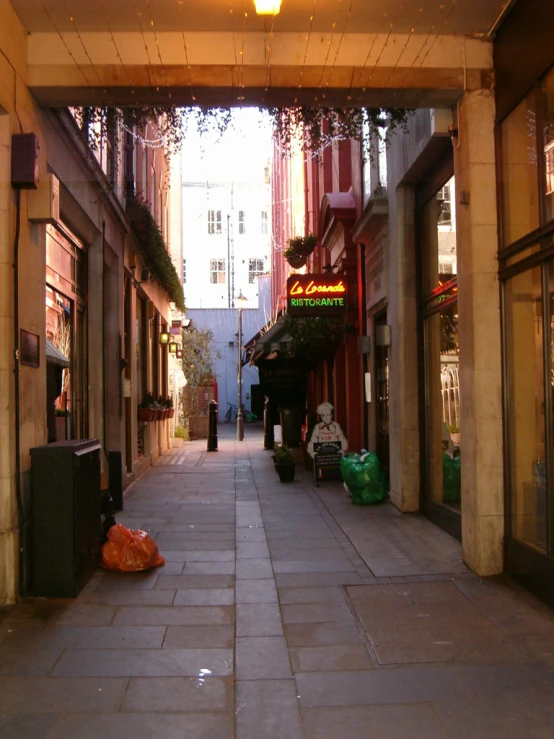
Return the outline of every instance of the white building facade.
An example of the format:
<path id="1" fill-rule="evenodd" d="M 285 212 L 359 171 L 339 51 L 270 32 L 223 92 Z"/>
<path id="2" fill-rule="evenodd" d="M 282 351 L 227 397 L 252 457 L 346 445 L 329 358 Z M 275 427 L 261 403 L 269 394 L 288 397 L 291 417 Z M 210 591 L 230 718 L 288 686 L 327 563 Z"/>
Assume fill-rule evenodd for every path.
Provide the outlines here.
<path id="1" fill-rule="evenodd" d="M 183 278 L 187 308 L 223 309 L 236 307 L 235 299 L 240 293 L 249 300 L 242 307 L 256 309 L 258 305 L 258 277 L 268 273 L 270 266 L 271 228 L 271 185 L 270 178 L 272 149 L 270 128 L 259 124 L 257 112 L 243 110 L 236 113 L 241 130 L 228 130 L 219 141 L 210 141 L 207 136 L 188 137 L 182 156 L 182 184 Z"/>

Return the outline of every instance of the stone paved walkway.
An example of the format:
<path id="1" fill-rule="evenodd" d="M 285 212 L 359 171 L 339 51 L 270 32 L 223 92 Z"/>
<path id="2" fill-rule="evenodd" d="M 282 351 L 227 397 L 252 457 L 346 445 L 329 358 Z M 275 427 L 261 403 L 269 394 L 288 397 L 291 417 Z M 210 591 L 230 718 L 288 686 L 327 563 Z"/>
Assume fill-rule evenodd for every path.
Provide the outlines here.
<path id="1" fill-rule="evenodd" d="M 318 739 L 553 739 L 554 727 L 554 620 L 552 612 L 503 578 L 483 582 L 464 567 L 459 544 L 421 516 L 401 516 L 389 505 L 365 508 L 352 507 L 340 483 L 326 483 L 315 490 L 308 472 L 297 465 L 297 481 L 289 486 L 279 483 L 269 452 L 263 450 L 261 429 L 247 426 L 245 442 L 235 443 L 233 426 L 219 428 L 219 452 L 207 454 L 205 441 L 192 442 L 169 453 L 127 492 L 119 523 L 148 530 L 156 539 L 167 565 L 151 573 L 120 575 L 99 570 L 76 600 L 29 599 L 0 615 L 0 738 L 10 739 Z"/>

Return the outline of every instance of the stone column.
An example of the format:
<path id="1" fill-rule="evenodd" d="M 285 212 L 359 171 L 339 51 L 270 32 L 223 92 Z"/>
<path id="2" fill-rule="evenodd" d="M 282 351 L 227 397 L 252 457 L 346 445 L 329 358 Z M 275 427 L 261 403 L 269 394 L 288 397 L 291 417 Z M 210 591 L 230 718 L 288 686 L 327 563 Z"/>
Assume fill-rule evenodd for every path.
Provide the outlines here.
<path id="1" fill-rule="evenodd" d="M 414 190 L 400 187 L 390 194 L 390 241 L 388 263 L 388 294 L 387 319 L 391 327 L 392 340 L 389 356 L 390 371 L 389 408 L 389 435 L 391 467 L 390 472 L 390 494 L 392 503 L 402 512 L 413 512 L 419 510 L 420 489 L 417 348 L 417 304 L 415 270 Z"/>
<path id="2" fill-rule="evenodd" d="M 15 463 L 14 384 L 14 305 L 13 282 L 13 230 L 12 193 L 10 183 L 6 175 L 0 183 L 0 381 L 0 607 L 14 602 L 17 586 L 16 582 L 18 538 L 18 520 L 15 490 Z M 10 170 L 10 117 L 0 105 L 0 171 L 7 174 Z"/>
<path id="3" fill-rule="evenodd" d="M 456 188 L 458 280 L 462 460 L 462 540 L 464 561 L 478 574 L 485 576 L 501 572 L 503 568 L 503 539 L 504 529 L 500 328 L 499 287 L 497 275 L 497 227 L 494 128 L 494 97 L 491 91 L 480 90 L 464 94 L 458 113 L 458 136 L 454 143 Z"/>

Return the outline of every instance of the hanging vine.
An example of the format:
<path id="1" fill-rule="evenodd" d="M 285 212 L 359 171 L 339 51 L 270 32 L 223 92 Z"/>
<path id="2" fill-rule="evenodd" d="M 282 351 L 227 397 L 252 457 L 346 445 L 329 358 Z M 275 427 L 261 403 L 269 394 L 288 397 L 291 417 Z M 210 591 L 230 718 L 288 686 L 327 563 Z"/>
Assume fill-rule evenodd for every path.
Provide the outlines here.
<path id="1" fill-rule="evenodd" d="M 362 108 L 322 108 L 303 106 L 261 108 L 269 119 L 284 156 L 289 155 L 293 144 L 298 142 L 306 155 L 317 156 L 336 141 L 354 138 L 362 141 L 365 156 L 373 157 L 372 142 L 376 136 L 388 144 L 395 131 L 399 129 L 406 131 L 409 119 L 413 111 L 401 108 L 374 109 Z M 234 125 L 233 108 L 205 107 L 146 106 L 138 108 L 89 108 L 71 109 L 79 125 L 86 134 L 91 148 L 98 149 L 104 140 L 117 136 L 117 132 L 127 131 L 149 147 L 160 148 L 169 156 L 179 151 L 188 132 L 195 129 L 200 135 L 214 132 L 220 137 Z M 148 126 L 153 133 L 154 138 L 140 137 Z"/>

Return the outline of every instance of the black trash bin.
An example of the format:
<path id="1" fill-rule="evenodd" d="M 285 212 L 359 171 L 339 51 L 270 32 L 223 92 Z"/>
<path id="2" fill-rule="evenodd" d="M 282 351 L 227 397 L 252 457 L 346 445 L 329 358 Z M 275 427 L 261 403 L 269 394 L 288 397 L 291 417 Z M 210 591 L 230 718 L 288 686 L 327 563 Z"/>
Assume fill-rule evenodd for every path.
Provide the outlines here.
<path id="1" fill-rule="evenodd" d="M 290 447 L 299 447 L 302 439 L 302 427 L 305 417 L 305 409 L 298 407 L 280 408 L 280 421 L 282 429 L 282 442 Z"/>
<path id="2" fill-rule="evenodd" d="M 32 570 L 33 592 L 34 596 L 67 598 L 76 597 L 97 568 L 101 545 L 101 523 L 102 501 L 100 477 L 100 446 L 98 439 L 61 441 L 31 449 L 32 515 Z"/>

